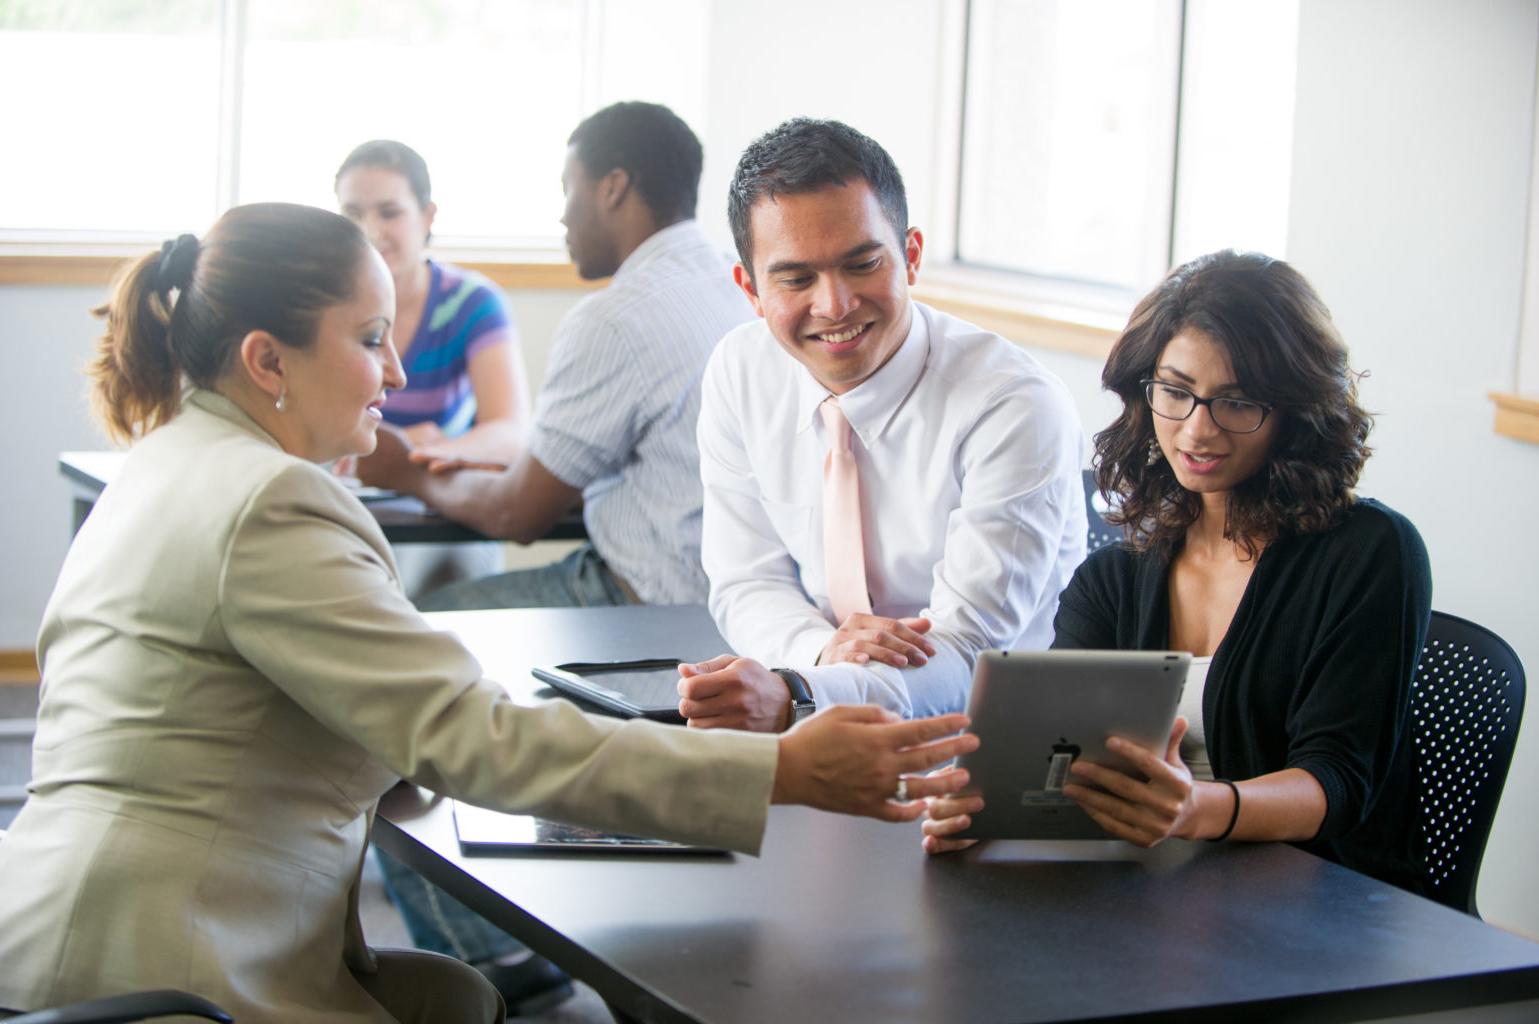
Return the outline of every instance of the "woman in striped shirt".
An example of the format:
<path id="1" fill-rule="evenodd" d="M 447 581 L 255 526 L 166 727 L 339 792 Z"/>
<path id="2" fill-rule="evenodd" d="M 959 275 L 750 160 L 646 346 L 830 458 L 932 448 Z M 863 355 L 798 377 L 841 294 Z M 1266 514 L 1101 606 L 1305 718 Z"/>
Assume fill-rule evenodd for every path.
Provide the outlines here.
<path id="1" fill-rule="evenodd" d="M 405 389 L 391 395 L 383 413 L 386 421 L 403 428 L 422 458 L 440 457 L 506 462 L 516 455 L 531 405 L 516 329 L 498 288 L 475 272 L 427 258 L 425 252 L 436 210 L 425 160 L 411 148 L 396 141 L 378 140 L 359 145 L 343 162 L 336 175 L 335 190 L 343 214 L 361 226 L 386 263 L 394 279 L 396 294 L 395 336 L 401 343 L 400 356 L 409 381 Z"/>

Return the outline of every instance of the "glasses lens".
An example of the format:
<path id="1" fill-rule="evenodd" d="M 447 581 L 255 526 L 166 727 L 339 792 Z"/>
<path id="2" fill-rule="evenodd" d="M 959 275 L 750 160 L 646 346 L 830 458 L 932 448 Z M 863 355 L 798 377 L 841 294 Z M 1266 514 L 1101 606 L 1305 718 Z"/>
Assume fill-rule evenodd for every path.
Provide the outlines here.
<path id="1" fill-rule="evenodd" d="M 1257 403 L 1241 400 L 1215 399 L 1210 406 L 1215 423 L 1224 430 L 1239 433 L 1253 432 L 1261 426 L 1265 416 L 1265 407 Z"/>
<path id="2" fill-rule="evenodd" d="M 1156 414 L 1173 419 L 1183 419 L 1190 414 L 1194 405 L 1194 396 L 1183 388 L 1154 381 L 1146 384 L 1146 396 L 1151 408 Z"/>

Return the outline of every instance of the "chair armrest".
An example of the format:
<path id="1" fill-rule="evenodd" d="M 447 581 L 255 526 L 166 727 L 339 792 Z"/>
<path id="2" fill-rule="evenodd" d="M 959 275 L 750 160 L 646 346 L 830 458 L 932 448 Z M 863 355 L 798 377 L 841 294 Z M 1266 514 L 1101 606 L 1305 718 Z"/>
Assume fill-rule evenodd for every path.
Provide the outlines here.
<path id="1" fill-rule="evenodd" d="M 187 1015 L 230 1024 L 234 1019 L 216 1005 L 201 997 L 177 990 L 168 989 L 122 995 L 73 1004 L 69 1006 L 33 1012 L 9 1019 L 8 1024 L 118 1024 L 175 1015 Z"/>

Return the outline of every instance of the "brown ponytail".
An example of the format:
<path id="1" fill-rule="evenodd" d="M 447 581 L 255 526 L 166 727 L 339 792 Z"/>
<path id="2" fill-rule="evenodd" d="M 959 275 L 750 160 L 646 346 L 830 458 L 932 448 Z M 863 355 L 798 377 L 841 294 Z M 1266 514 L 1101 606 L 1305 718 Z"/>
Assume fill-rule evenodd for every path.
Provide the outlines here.
<path id="1" fill-rule="evenodd" d="M 371 250 L 361 230 L 345 218 L 317 208 L 281 203 L 262 203 L 232 208 L 212 227 L 201 243 L 187 234 L 134 262 L 116 277 L 108 303 L 94 311 L 108 323 L 90 367 L 93 409 L 110 437 L 128 442 L 164 424 L 179 411 L 184 386 L 211 387 L 231 368 L 242 339 L 251 331 L 266 331 L 287 345 L 303 349 L 313 342 L 318 321 L 326 309 L 350 299 L 361 262 Z"/>
<path id="2" fill-rule="evenodd" d="M 88 372 L 93 382 L 91 395 L 93 411 L 111 439 L 126 443 L 170 419 L 179 406 L 181 375 L 170 346 L 171 309 L 168 295 L 156 291 L 160 257 L 159 252 L 146 255 L 123 268 L 115 277 L 108 303 L 92 311 L 108 323 Z"/>

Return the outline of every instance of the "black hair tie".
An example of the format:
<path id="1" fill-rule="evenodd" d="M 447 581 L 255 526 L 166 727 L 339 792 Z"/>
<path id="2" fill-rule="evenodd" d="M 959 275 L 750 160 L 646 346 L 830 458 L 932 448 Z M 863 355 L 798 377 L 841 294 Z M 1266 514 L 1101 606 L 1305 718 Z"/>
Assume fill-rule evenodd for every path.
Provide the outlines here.
<path id="1" fill-rule="evenodd" d="M 183 289 L 192 282 L 193 272 L 199 253 L 199 241 L 193 234 L 182 234 L 175 239 L 164 242 L 161 248 L 155 279 L 155 290 L 160 293 L 168 293 L 172 288 Z"/>

